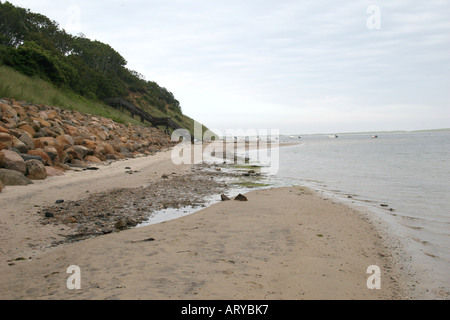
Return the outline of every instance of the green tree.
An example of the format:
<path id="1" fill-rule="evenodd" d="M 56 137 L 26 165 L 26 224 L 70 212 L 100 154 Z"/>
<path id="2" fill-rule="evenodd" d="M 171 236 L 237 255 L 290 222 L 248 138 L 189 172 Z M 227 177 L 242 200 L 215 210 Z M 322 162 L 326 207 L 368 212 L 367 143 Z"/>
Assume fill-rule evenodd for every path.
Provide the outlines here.
<path id="1" fill-rule="evenodd" d="M 54 21 L 39 13 L 34 13 L 27 9 L 17 7 L 8 2 L 0 2 L 0 63 L 8 65 L 29 76 L 36 76 L 46 79 L 59 86 L 67 88 L 90 99 L 104 99 L 112 97 L 120 97 L 125 98 L 133 93 L 137 93 L 150 105 L 164 112 L 172 111 L 178 114 L 183 114 L 179 103 L 171 92 L 152 81 L 146 81 L 143 75 L 126 67 L 127 61 L 115 50 L 110 46 L 99 41 L 93 41 L 81 35 L 75 36 L 68 34 Z"/>

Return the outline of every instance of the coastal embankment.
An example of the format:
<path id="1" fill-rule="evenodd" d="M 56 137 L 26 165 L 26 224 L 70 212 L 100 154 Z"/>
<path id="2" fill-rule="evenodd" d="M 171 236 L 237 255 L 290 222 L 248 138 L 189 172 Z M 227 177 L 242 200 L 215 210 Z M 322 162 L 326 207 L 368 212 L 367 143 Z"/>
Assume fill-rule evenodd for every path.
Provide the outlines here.
<path id="1" fill-rule="evenodd" d="M 91 166 L 101 163 L 154 154 L 171 146 L 170 136 L 158 129 L 139 125 L 118 123 L 110 119 L 44 105 L 37 105 L 11 99 L 0 99 L 0 192 L 9 186 L 28 185 L 37 180 L 44 180 L 48 177 L 62 175 L 67 171 L 78 170 L 89 170 Z"/>

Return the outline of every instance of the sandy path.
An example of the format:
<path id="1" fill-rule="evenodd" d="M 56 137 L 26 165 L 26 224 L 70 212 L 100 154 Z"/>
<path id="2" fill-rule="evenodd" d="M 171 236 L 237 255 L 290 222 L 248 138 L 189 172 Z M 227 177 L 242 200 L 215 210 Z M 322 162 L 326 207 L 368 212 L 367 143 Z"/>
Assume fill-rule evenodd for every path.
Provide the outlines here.
<path id="1" fill-rule="evenodd" d="M 395 299 L 404 298 L 401 286 L 404 280 L 399 276 L 396 259 L 383 242 L 383 238 L 364 216 L 346 206 L 322 199 L 308 190 L 297 187 L 253 191 L 248 194 L 248 202 L 228 201 L 219 203 L 189 216 L 168 222 L 107 235 L 58 247 L 46 252 L 36 254 L 31 260 L 17 261 L 6 267 L 3 262 L 0 278 L 0 298 L 7 299 Z M 369 275 L 365 272 L 370 265 L 378 265 L 381 269 L 382 290 L 369 290 L 365 284 Z M 68 290 L 66 284 L 68 276 L 66 270 L 69 265 L 78 265 L 81 270 L 81 290 Z"/>

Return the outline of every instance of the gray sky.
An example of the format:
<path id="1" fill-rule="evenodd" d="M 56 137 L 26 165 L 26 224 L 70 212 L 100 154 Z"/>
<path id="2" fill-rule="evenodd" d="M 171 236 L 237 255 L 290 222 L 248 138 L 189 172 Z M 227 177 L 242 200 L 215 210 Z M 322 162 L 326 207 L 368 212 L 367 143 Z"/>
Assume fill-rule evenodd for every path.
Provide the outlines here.
<path id="1" fill-rule="evenodd" d="M 65 1 L 43 0 L 9 0 L 14 4 L 39 12 L 58 22 L 67 31 L 73 34 L 84 33 L 88 38 L 109 44 L 128 61 L 128 67 L 171 91 L 180 102 L 184 113 L 203 123 L 214 131 L 224 133 L 228 129 L 279 129 L 282 134 L 330 133 L 363 131 L 428 129 L 450 127 L 450 1 L 436 0 L 405 1 L 319 0 L 314 1 L 262 0 L 239 1 L 235 0 L 152 0 Z"/>

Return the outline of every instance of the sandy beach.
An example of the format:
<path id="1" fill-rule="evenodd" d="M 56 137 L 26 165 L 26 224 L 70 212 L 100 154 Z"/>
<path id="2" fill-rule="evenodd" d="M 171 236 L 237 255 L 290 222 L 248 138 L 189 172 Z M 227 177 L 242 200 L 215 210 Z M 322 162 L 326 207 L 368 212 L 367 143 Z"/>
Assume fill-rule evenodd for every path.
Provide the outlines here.
<path id="1" fill-rule="evenodd" d="M 58 225 L 40 223 L 39 208 L 53 204 L 57 199 L 73 200 L 113 189 L 138 187 L 160 179 L 163 174 L 185 175 L 193 169 L 191 165 L 173 165 L 170 150 L 153 156 L 114 162 L 108 165 L 100 165 L 96 171 L 69 172 L 64 176 L 50 178 L 25 187 L 9 187 L 0 194 L 1 255 L 0 260 L 0 299 L 144 299 L 148 300 L 235 299 L 410 299 L 410 291 L 396 246 L 382 228 L 362 213 L 323 197 L 308 189 L 296 187 L 256 190 L 246 194 L 248 201 L 223 201 L 188 216 L 166 222 L 103 235 L 76 242 L 51 246 L 70 231 Z M 81 290 L 69 290 L 66 284 L 68 278 L 67 267 L 77 265 L 81 271 Z M 381 267 L 381 289 L 367 289 L 367 268 L 373 265 Z M 125 168 L 132 168 L 134 174 L 124 174 Z"/>

